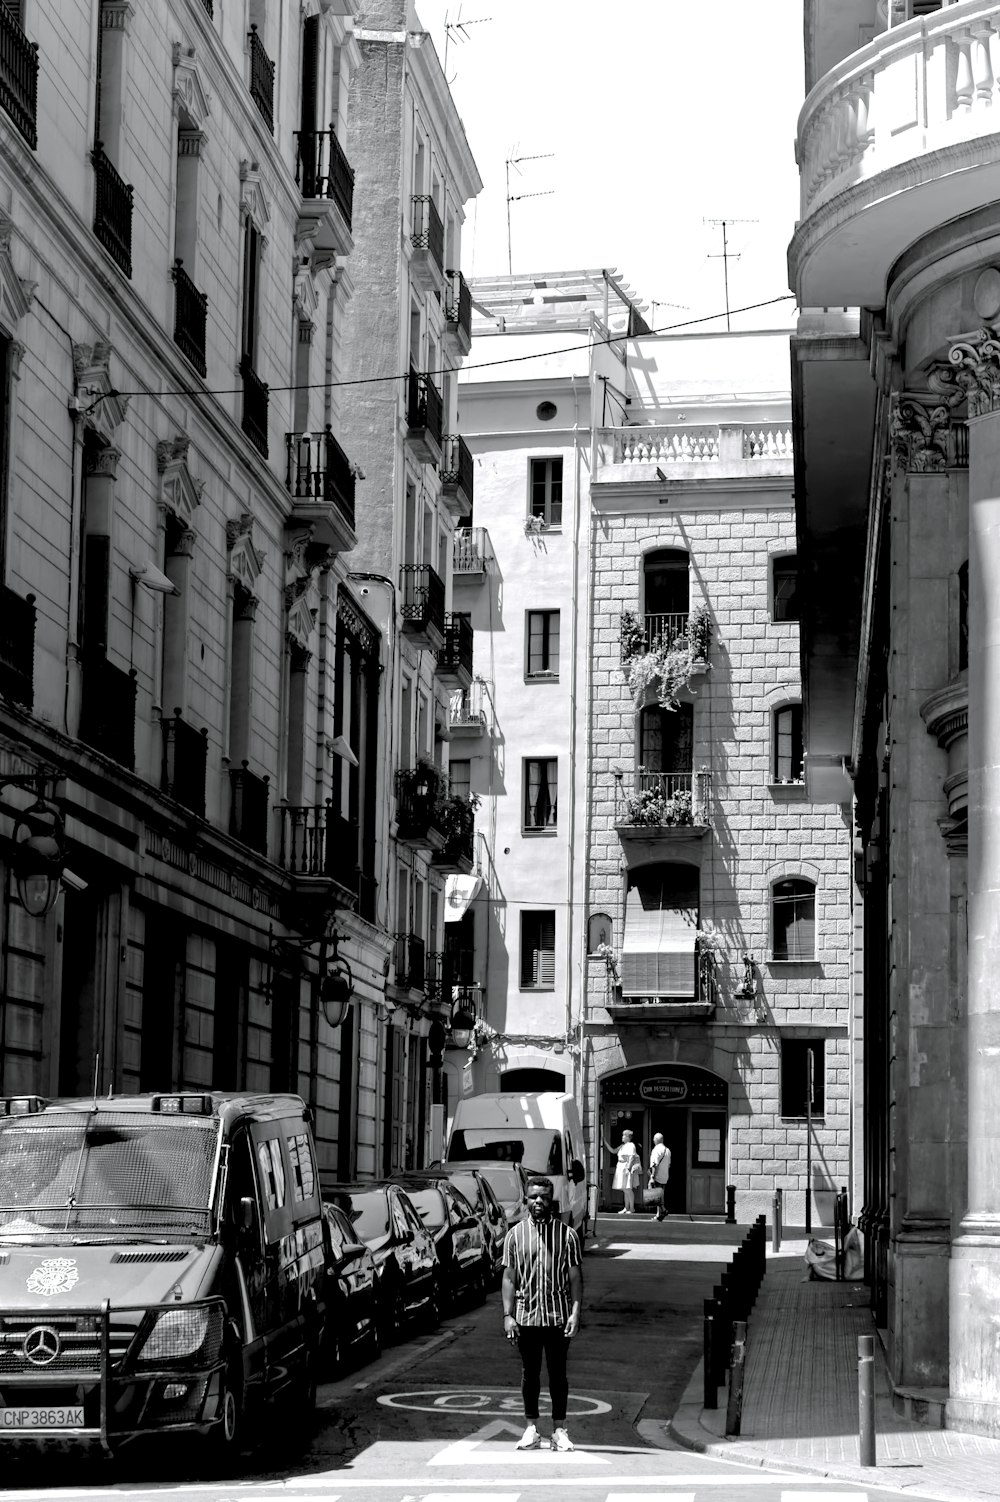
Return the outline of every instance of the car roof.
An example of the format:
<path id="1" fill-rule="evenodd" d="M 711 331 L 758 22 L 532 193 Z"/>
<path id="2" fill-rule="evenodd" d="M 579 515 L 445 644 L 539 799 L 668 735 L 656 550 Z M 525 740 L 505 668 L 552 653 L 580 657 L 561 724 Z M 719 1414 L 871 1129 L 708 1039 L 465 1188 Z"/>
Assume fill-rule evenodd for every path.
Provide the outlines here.
<path id="1" fill-rule="evenodd" d="M 11 1112 L 9 1119 L 32 1119 L 52 1117 L 68 1113 L 125 1113 L 169 1118 L 173 1122 L 191 1122 L 196 1124 L 215 1119 L 227 1124 L 243 1117 L 264 1121 L 290 1119 L 309 1120 L 309 1109 L 300 1095 L 177 1089 L 151 1092 L 111 1094 L 104 1096 L 64 1097 L 49 1098 L 13 1093 L 7 1099 L 34 1103 L 28 1111 Z M 202 1102 L 200 1109 L 165 1111 L 160 1108 L 164 1100 L 182 1100 L 193 1103 Z"/>

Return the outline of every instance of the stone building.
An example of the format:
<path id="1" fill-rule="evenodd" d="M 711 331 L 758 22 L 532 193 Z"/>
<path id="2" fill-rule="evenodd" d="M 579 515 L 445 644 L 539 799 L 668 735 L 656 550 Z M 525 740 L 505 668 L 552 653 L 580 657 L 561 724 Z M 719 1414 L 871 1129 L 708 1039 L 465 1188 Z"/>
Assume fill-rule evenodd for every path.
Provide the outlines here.
<path id="1" fill-rule="evenodd" d="M 787 333 L 655 337 L 619 278 L 593 272 L 474 282 L 476 350 L 460 386 L 463 426 L 477 465 L 472 531 L 455 546 L 484 561 L 479 573 L 455 571 L 476 632 L 477 700 L 458 699 L 452 725 L 453 767 L 462 735 L 495 859 L 466 919 L 486 1000 L 465 1088 L 569 1088 L 579 1095 L 590 1149 L 590 1176 L 603 1205 L 622 1204 L 611 1188 L 612 1149 L 629 1126 L 645 1161 L 657 1130 L 673 1152 L 671 1207 L 693 1213 L 724 1213 L 731 1183 L 742 1219 L 770 1209 L 774 1188 L 783 1188 L 787 1221 L 802 1223 L 808 1181 L 814 1223 L 829 1222 L 834 1191 L 851 1180 L 853 1047 L 851 979 L 850 823 L 843 806 L 810 802 L 803 780 Z M 514 355 L 517 366 L 493 368 L 490 362 Z"/>
<path id="2" fill-rule="evenodd" d="M 802 311 L 793 350 L 797 526 L 803 583 L 802 655 L 806 706 L 807 786 L 819 796 L 838 796 L 854 780 L 856 870 L 865 936 L 857 986 L 864 999 L 864 1168 L 858 1220 L 864 1232 L 876 1326 L 883 1331 L 896 1401 L 934 1422 L 1000 1435 L 1000 1378 L 991 1331 L 1000 1316 L 1000 1198 L 996 962 L 999 879 L 993 817 L 1000 818 L 997 766 L 996 492 L 1000 446 L 1000 243 L 997 207 L 1000 159 L 996 117 L 1000 7 L 982 3 L 828 3 L 812 0 L 805 7 L 807 99 L 799 119 L 800 218 L 789 248 L 790 279 Z"/>
<path id="3" fill-rule="evenodd" d="M 386 973 L 394 944 L 378 894 L 386 891 L 392 719 L 383 709 L 393 623 L 349 574 L 367 495 L 356 459 L 345 446 L 342 344 L 351 294 L 355 166 L 347 153 L 352 76 L 361 64 L 353 0 L 288 7 L 181 0 L 136 9 L 120 0 L 72 0 L 55 7 L 30 1 L 0 8 L 0 379 L 3 391 L 0 652 L 0 855 L 4 868 L 0 955 L 0 1093 L 167 1088 L 299 1089 L 313 1104 L 323 1166 L 345 1174 L 381 1168 L 386 1133 L 398 1135 L 407 1103 L 385 1104 Z"/>

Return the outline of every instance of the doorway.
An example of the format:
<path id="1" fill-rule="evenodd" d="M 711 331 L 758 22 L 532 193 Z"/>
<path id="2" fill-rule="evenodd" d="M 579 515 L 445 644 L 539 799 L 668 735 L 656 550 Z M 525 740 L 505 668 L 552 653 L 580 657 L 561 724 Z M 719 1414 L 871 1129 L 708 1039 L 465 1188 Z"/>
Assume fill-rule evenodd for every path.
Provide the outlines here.
<path id="1" fill-rule="evenodd" d="M 621 1191 L 611 1189 L 617 1152 L 624 1130 L 630 1130 L 642 1164 L 645 1185 L 654 1134 L 660 1132 L 671 1155 L 671 1169 L 664 1202 L 669 1214 L 724 1215 L 728 1118 L 728 1087 L 721 1077 L 696 1065 L 671 1064 L 643 1066 L 605 1077 L 600 1083 L 601 1146 L 600 1203 L 605 1210 L 620 1210 L 625 1199 Z"/>

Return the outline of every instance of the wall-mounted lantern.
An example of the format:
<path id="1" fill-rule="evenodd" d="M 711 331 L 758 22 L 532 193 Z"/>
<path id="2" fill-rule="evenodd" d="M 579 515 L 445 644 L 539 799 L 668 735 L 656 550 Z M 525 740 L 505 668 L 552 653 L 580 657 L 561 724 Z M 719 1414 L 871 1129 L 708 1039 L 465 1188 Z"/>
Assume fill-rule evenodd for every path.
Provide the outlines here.
<path id="1" fill-rule="evenodd" d="M 65 871 L 66 853 L 64 819 L 53 798 L 47 795 L 45 774 L 0 778 L 0 792 L 11 786 L 35 792 L 35 802 L 22 810 L 4 809 L 15 822 L 11 866 L 19 902 L 32 917 L 45 916 L 53 908 L 65 878 L 71 875 Z M 70 884 L 80 890 L 87 884 L 78 877 L 72 877 Z"/>
<path id="2" fill-rule="evenodd" d="M 453 1046 L 460 1049 L 468 1047 L 477 1018 L 474 1001 L 467 989 L 463 988 L 454 1001 L 451 1013 L 451 1040 Z"/>

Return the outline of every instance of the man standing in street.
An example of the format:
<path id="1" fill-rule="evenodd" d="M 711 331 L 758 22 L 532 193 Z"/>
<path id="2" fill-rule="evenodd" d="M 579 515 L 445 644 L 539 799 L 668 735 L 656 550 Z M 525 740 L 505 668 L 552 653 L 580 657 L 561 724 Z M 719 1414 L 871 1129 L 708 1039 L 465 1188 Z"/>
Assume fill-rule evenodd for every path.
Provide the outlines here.
<path id="1" fill-rule="evenodd" d="M 667 1218 L 666 1203 L 666 1194 L 671 1162 L 671 1152 L 665 1146 L 662 1134 L 657 1132 L 653 1139 L 653 1147 L 650 1155 L 648 1183 L 649 1187 L 660 1190 L 660 1199 L 652 1218 L 659 1223 Z"/>
<path id="2" fill-rule="evenodd" d="M 508 1232 L 504 1243 L 502 1293 L 504 1333 L 509 1341 L 516 1342 L 522 1365 L 521 1387 L 527 1426 L 517 1448 L 527 1450 L 540 1448 L 543 1441 L 538 1429 L 542 1358 L 544 1353 L 551 1401 L 553 1431 L 549 1443 L 552 1451 L 572 1451 L 574 1447 L 565 1428 L 568 1396 L 567 1361 L 568 1343 L 579 1330 L 583 1288 L 580 1242 L 575 1231 L 553 1215 L 554 1186 L 549 1178 L 532 1176 L 527 1187 L 528 1217 Z"/>

